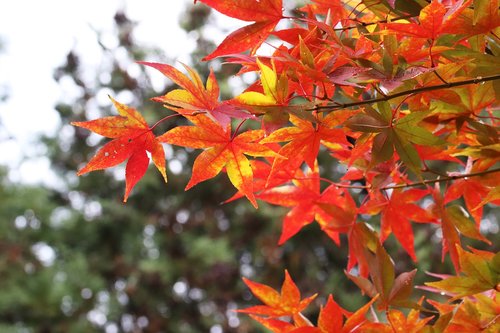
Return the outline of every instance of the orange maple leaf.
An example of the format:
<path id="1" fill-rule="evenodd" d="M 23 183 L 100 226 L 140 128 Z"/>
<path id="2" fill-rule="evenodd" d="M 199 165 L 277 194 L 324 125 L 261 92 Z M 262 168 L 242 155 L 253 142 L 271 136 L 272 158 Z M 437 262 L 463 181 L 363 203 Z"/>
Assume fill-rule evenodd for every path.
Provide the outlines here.
<path id="1" fill-rule="evenodd" d="M 433 317 L 420 318 L 420 311 L 413 309 L 409 312 L 407 316 L 402 312 L 396 309 L 390 309 L 387 313 L 387 317 L 388 323 L 372 322 L 367 324 L 363 326 L 363 330 L 367 332 L 387 333 L 400 332 L 404 332 L 413 333 L 422 332 L 424 327 Z"/>
<path id="2" fill-rule="evenodd" d="M 150 128 L 140 113 L 133 109 L 116 101 L 110 97 L 120 115 L 107 117 L 84 122 L 71 122 L 72 125 L 88 129 L 96 133 L 109 138 L 113 138 L 113 140 L 104 145 L 88 163 L 78 173 L 79 176 L 89 172 L 109 168 L 117 165 L 128 159 L 126 167 L 126 187 L 123 201 L 126 202 L 131 191 L 136 184 L 144 175 L 148 167 L 149 161 L 146 151 L 150 152 L 153 162 L 164 178 L 165 182 L 167 182 L 165 163 L 165 155 L 163 147 L 152 132 Z"/>
<path id="3" fill-rule="evenodd" d="M 239 191 L 245 195 L 257 209 L 257 203 L 254 195 L 253 178 L 253 171 L 246 155 L 257 157 L 278 155 L 272 150 L 258 142 L 263 138 L 264 134 L 263 130 L 250 130 L 238 135 L 231 135 L 230 125 L 224 127 L 202 114 L 194 116 L 184 115 L 196 126 L 179 126 L 158 137 L 159 141 L 186 147 L 201 149 L 205 149 L 194 161 L 191 179 L 187 185 L 186 190 L 201 182 L 216 176 L 225 168 L 230 181 Z"/>
<path id="4" fill-rule="evenodd" d="M 322 333 L 346 333 L 356 331 L 364 326 L 367 321 L 365 316 L 371 305 L 378 299 L 378 295 L 373 298 L 366 304 L 353 313 L 351 313 L 341 307 L 336 303 L 331 295 L 330 295 L 325 306 L 321 310 L 318 319 L 318 331 Z M 347 318 L 345 323 L 343 317 Z"/>
<path id="5" fill-rule="evenodd" d="M 316 294 L 301 300 L 301 296 L 299 290 L 287 271 L 285 271 L 285 278 L 280 293 L 268 286 L 243 278 L 244 283 L 249 287 L 253 294 L 266 305 L 258 305 L 246 309 L 238 310 L 238 312 L 247 313 L 272 317 L 272 318 L 284 316 L 292 316 L 297 314 L 304 310 L 316 296 Z"/>
<path id="6" fill-rule="evenodd" d="M 385 24 L 385 27 L 392 31 L 405 35 L 421 38 L 430 39 L 434 40 L 443 33 L 456 33 L 453 22 L 460 14 L 473 0 L 460 0 L 455 5 L 448 8 L 440 2 L 434 1 L 422 9 L 419 16 L 419 20 L 420 24 L 410 23 L 389 23 Z"/>

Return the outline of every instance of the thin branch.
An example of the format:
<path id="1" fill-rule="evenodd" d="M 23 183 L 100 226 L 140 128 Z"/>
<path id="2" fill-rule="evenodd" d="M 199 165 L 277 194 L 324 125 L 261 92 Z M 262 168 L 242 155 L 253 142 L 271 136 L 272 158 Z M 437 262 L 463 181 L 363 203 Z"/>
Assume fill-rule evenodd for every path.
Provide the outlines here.
<path id="1" fill-rule="evenodd" d="M 328 112 L 346 108 L 354 107 L 364 105 L 373 104 L 379 102 L 387 101 L 393 99 L 403 96 L 413 94 L 417 94 L 425 92 L 467 85 L 470 84 L 477 84 L 483 82 L 492 81 L 500 79 L 500 75 L 495 75 L 493 76 L 483 77 L 479 77 L 472 79 L 461 81 L 452 82 L 445 84 L 429 86 L 407 90 L 392 94 L 380 97 L 356 102 L 348 103 L 336 103 L 336 106 L 328 105 L 320 106 L 316 106 L 313 108 L 307 110 L 309 111 L 317 111 Z"/>
<path id="2" fill-rule="evenodd" d="M 386 186 L 379 189 L 383 190 L 394 189 L 410 187 L 415 187 L 424 185 L 428 184 L 444 182 L 452 180 L 461 179 L 471 177 L 479 176 L 492 173 L 499 172 L 500 168 L 478 172 L 465 174 L 453 176 L 448 176 L 441 178 L 431 179 L 413 183 L 399 184 L 390 186 Z"/>
<path id="3" fill-rule="evenodd" d="M 418 182 L 393 185 L 381 187 L 380 190 L 398 189 L 401 188 L 422 186 L 428 184 L 445 182 L 447 181 L 472 177 L 485 175 L 492 173 L 499 172 L 500 168 L 472 173 L 463 174 L 452 176 L 445 176 L 441 178 L 431 179 L 425 180 Z M 339 188 L 358 189 L 370 189 L 373 187 L 370 185 L 353 185 L 347 184 L 337 183 L 325 178 L 320 177 L 319 180 L 327 182 Z M 303 177 L 301 178 L 293 178 L 299 180 L 306 180 L 311 178 Z"/>
<path id="4" fill-rule="evenodd" d="M 173 114 L 166 116 L 163 118 L 157 121 L 154 125 L 150 127 L 149 131 L 151 131 L 157 127 L 158 125 L 167 120 L 178 116 L 195 116 L 199 114 L 204 114 L 207 112 L 203 111 L 194 111 L 196 112 L 188 113 L 184 114 L 180 113 Z"/>
<path id="5" fill-rule="evenodd" d="M 363 22 L 353 19 L 351 20 L 357 23 L 353 26 L 349 26 L 341 28 L 334 28 L 333 31 L 341 31 L 350 30 L 354 29 L 359 28 L 360 25 L 364 27 L 365 27 L 378 24 L 391 22 L 401 20 L 406 20 L 411 18 L 415 18 L 417 16 L 411 15 L 405 15 L 407 16 L 402 16 L 394 18 L 389 20 L 389 19 L 382 20 L 375 22 Z"/>

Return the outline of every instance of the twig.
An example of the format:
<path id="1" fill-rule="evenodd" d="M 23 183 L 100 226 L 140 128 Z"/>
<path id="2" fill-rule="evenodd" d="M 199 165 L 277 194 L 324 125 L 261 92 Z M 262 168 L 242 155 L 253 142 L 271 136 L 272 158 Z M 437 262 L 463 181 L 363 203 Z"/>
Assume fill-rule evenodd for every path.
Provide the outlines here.
<path id="1" fill-rule="evenodd" d="M 471 177 L 479 176 L 491 173 L 499 172 L 500 168 L 492 169 L 484 171 L 472 173 L 453 176 L 448 176 L 441 178 L 431 179 L 413 183 L 399 184 L 390 186 L 386 186 L 379 189 L 383 190 L 394 189 L 409 187 L 413 187 L 420 186 L 428 184 L 444 182 L 448 181 L 453 180 Z"/>
<path id="2" fill-rule="evenodd" d="M 491 81 L 500 79 L 500 75 L 495 75 L 493 76 L 483 77 L 479 77 L 472 79 L 461 81 L 452 82 L 445 84 L 429 86 L 407 90 L 392 94 L 387 95 L 380 97 L 356 102 L 348 103 L 338 103 L 337 101 L 335 106 L 330 105 L 316 106 L 313 108 L 307 110 L 309 111 L 316 111 L 329 112 L 341 109 L 377 103 L 394 99 L 403 96 L 413 94 L 418 94 L 424 92 L 455 87 L 460 86 L 471 84 L 477 84 L 483 82 Z"/>
<path id="3" fill-rule="evenodd" d="M 353 19 L 351 20 L 356 22 L 356 25 L 352 26 L 349 26 L 341 28 L 334 28 L 333 31 L 342 31 L 355 29 L 359 27 L 360 25 L 364 27 L 365 27 L 382 23 L 386 23 L 401 20 L 406 20 L 411 18 L 415 18 L 417 16 L 411 15 L 405 15 L 407 16 L 402 16 L 394 18 L 389 20 L 389 19 L 382 20 L 375 22 L 363 22 Z"/>
<path id="4" fill-rule="evenodd" d="M 441 178 L 432 179 L 424 180 L 419 182 L 399 184 L 381 187 L 380 190 L 398 189 L 401 188 L 422 186 L 428 184 L 445 182 L 447 181 L 471 177 L 480 176 L 492 173 L 499 172 L 500 168 L 483 171 L 465 174 L 456 175 L 452 176 L 445 176 Z M 353 185 L 347 184 L 337 183 L 325 178 L 320 177 L 319 179 L 340 188 L 363 189 L 370 189 L 373 187 L 370 185 Z M 310 178 L 296 178 L 294 179 L 301 180 L 305 180 Z"/>

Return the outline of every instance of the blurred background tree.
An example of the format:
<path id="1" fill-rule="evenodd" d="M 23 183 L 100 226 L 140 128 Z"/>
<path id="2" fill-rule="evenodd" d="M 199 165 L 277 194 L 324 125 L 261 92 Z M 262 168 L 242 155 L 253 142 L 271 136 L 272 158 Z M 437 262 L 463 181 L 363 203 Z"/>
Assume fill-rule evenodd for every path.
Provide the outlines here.
<path id="1" fill-rule="evenodd" d="M 55 70 L 54 79 L 64 88 L 73 92 L 56 106 L 62 125 L 56 135 L 42 138 L 44 146 L 43 154 L 50 158 L 53 170 L 60 176 L 61 184 L 52 188 L 14 184 L 7 179 L 7 170 L 0 169 L 0 242 L 0 332 L 51 332 L 212 332 L 263 332 L 262 328 L 231 310 L 251 305 L 251 295 L 241 281 L 241 275 L 280 287 L 284 268 L 288 269 L 304 294 L 320 293 L 319 303 L 331 292 L 344 307 L 352 310 L 359 307 L 364 301 L 358 290 L 344 276 L 346 248 L 337 248 L 314 223 L 281 247 L 277 246 L 284 211 L 262 203 L 257 211 L 245 200 L 220 205 L 235 192 L 225 177 L 200 184 L 188 192 L 183 190 L 190 177 L 190 167 L 195 156 L 180 148 L 165 146 L 170 180 L 166 187 L 157 171 L 150 170 L 136 187 L 126 205 L 121 202 L 124 188 L 124 167 L 76 178 L 76 172 L 95 152 L 102 143 L 100 137 L 68 124 L 72 121 L 83 121 L 116 113 L 106 95 L 111 95 L 119 101 L 137 107 L 151 124 L 170 112 L 147 99 L 167 92 L 175 86 L 157 88 L 152 79 L 135 61 L 142 60 L 175 63 L 175 59 L 165 59 L 161 50 L 138 44 L 134 38 L 135 25 L 122 10 L 114 16 L 116 45 L 109 46 L 101 32 L 96 31 L 96 41 L 102 49 L 101 67 L 92 76 L 81 64 L 82 54 L 69 50 L 65 63 Z M 180 23 L 198 45 L 191 57 L 191 63 L 205 79 L 209 71 L 208 65 L 198 60 L 216 46 L 205 37 L 207 24 L 211 24 L 211 11 L 201 4 L 188 7 Z M 439 240 L 429 241 L 437 236 L 417 227 L 416 238 L 417 257 L 429 259 L 419 263 L 422 270 L 441 271 Z M 211 63 L 221 84 L 224 98 L 231 96 L 238 68 L 215 61 Z M 389 251 L 405 270 L 411 263 L 406 254 Z M 162 126 L 161 132 L 182 123 L 174 118 Z M 325 157 L 323 167 L 335 171 L 338 166 Z"/>

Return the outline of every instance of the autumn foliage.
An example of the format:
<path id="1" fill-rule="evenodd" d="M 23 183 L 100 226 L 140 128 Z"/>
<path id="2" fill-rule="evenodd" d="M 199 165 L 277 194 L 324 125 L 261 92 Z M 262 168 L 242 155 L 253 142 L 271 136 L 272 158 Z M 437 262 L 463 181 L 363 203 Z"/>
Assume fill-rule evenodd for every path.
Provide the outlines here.
<path id="1" fill-rule="evenodd" d="M 488 247 L 491 243 L 480 231 L 484 207 L 500 203 L 500 141 L 498 133 L 500 81 L 500 18 L 498 0 L 315 0 L 291 12 L 282 0 L 198 0 L 221 13 L 250 23 L 230 34 L 205 60 L 223 57 L 223 62 L 241 65 L 240 73 L 255 72 L 259 78 L 243 92 L 231 100 L 219 100 L 219 87 L 213 70 L 205 82 L 190 66 L 182 65 L 182 72 L 169 64 L 141 63 L 159 71 L 179 87 L 153 99 L 172 112 L 150 127 L 136 110 L 113 101 L 120 115 L 74 124 L 113 139 L 99 150 L 79 174 L 112 167 L 127 160 L 125 201 L 148 167 L 149 156 L 166 181 L 163 143 L 199 150 L 186 189 L 225 173 L 238 192 L 227 202 L 244 197 L 257 209 L 259 201 L 288 208 L 278 243 L 283 244 L 309 224 L 316 223 L 336 245 L 349 247 L 346 275 L 372 300 L 353 313 L 343 309 L 330 295 L 314 321 L 301 314 L 316 296 L 303 297 L 287 271 L 280 291 L 244 278 L 247 286 L 263 304 L 241 310 L 273 332 L 499 332 L 500 254 L 462 245 L 464 239 L 475 239 Z M 407 254 L 416 262 L 413 223 L 426 224 L 442 235 L 442 256 L 451 258 L 457 274 L 452 276 L 432 273 L 423 289 L 450 297 L 448 302 L 412 298 L 415 269 L 396 273 L 394 263 L 382 244 L 392 234 Z M 175 116 L 185 117 L 191 125 L 176 127 L 164 133 L 153 132 L 157 125 Z M 333 170 L 323 168 L 317 157 L 322 151 L 340 167 Z"/>

